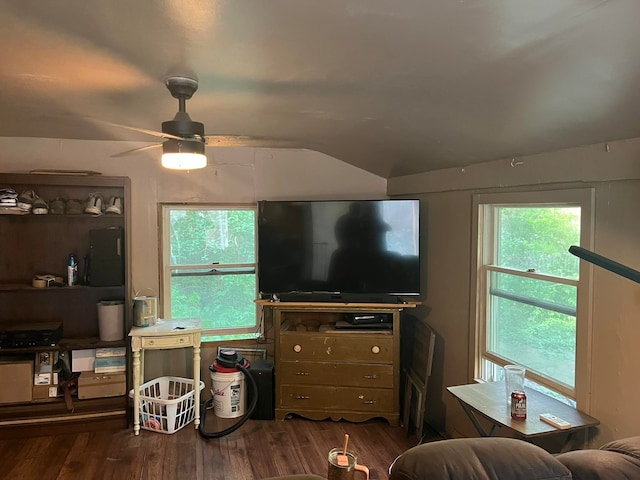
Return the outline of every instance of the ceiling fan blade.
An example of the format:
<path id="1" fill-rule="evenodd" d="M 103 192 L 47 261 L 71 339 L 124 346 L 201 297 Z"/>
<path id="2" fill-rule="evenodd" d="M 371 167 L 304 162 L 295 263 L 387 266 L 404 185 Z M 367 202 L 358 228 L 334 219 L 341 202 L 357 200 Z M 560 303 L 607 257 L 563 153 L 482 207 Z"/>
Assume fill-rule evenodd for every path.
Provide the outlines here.
<path id="1" fill-rule="evenodd" d="M 97 122 L 106 125 L 114 127 L 126 129 L 158 137 L 166 138 L 170 139 L 183 140 L 183 138 L 181 137 L 166 133 L 126 125 L 118 124 L 106 121 L 94 119 Z"/>
<path id="2" fill-rule="evenodd" d="M 243 135 L 231 135 L 215 134 L 213 135 L 205 135 L 206 142 L 206 146 L 232 147 L 283 148 L 300 148 L 299 144 L 291 140 Z"/>
<path id="3" fill-rule="evenodd" d="M 149 145 L 148 146 L 140 147 L 132 149 L 112 155 L 110 156 L 113 157 L 121 157 L 144 151 L 149 150 L 160 147 L 163 145 L 160 143 L 157 144 Z"/>

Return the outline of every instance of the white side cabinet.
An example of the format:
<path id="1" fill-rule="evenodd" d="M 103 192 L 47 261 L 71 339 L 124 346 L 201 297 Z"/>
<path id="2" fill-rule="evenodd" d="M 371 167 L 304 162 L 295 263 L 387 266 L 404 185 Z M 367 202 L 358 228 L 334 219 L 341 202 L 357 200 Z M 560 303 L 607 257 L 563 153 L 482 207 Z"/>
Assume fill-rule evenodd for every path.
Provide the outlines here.
<path id="1" fill-rule="evenodd" d="M 201 319 L 158 319 L 156 325 L 145 327 L 133 327 L 129 333 L 133 357 L 134 423 L 134 434 L 138 435 L 140 430 L 139 399 L 140 386 L 144 381 L 144 350 L 150 350 L 184 348 L 193 348 L 193 370 L 195 405 L 195 414 L 194 423 L 196 430 L 200 422 L 200 351 L 202 327 L 201 326 Z"/>

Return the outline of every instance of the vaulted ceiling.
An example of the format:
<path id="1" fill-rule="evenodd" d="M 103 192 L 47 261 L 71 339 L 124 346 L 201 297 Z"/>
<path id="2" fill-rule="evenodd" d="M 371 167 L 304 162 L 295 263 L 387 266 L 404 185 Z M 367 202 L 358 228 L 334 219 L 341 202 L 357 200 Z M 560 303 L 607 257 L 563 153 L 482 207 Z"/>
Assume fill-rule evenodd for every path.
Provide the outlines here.
<path id="1" fill-rule="evenodd" d="M 185 106 L 192 119 L 204 123 L 207 134 L 249 135 L 288 141 L 287 146 L 316 150 L 386 178 L 602 142 L 640 136 L 640 2 L 629 0 L 297 0 L 124 0 L 90 1 L 3 0 L 0 4 L 0 136 L 157 142 L 159 138 L 103 123 L 108 122 L 156 131 L 177 112 L 178 104 L 165 87 L 164 78 L 173 74 L 198 77 L 199 89 Z"/>

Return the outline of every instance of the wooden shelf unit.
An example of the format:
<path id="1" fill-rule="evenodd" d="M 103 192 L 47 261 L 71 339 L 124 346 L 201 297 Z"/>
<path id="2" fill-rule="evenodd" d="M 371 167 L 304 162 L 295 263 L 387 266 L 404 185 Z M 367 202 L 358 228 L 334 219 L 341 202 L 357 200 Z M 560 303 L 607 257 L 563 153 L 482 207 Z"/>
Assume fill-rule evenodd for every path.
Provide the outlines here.
<path id="1" fill-rule="evenodd" d="M 122 198 L 122 214 L 68 214 L 20 215 L 0 214 L 0 266 L 0 328 L 39 322 L 61 321 L 63 328 L 63 339 L 55 346 L 12 348 L 0 348 L 0 357 L 27 356 L 36 352 L 51 351 L 62 352 L 85 348 L 129 346 L 125 335 L 121 341 L 105 342 L 99 339 L 97 303 L 102 300 L 125 300 L 123 333 L 129 330 L 130 280 L 129 256 L 130 250 L 130 178 L 96 175 L 0 173 L 0 188 L 12 188 L 19 194 L 30 189 L 49 202 L 55 198 L 78 199 L 84 204 L 90 193 L 99 192 L 106 203 L 111 195 Z M 56 398 L 40 399 L 29 402 L 0 404 L 0 435 L 35 432 L 39 434 L 117 426 L 126 427 L 128 423 L 128 397 L 123 396 L 83 400 L 73 397 L 73 412 L 67 409 L 64 399 L 60 395 Z M 115 286 L 53 286 L 36 289 L 30 284 L 35 275 L 50 274 L 66 278 L 66 265 L 69 253 L 74 253 L 80 269 L 78 280 L 82 279 L 83 258 L 89 254 L 89 232 L 94 229 L 115 228 L 123 228 L 124 284 Z M 129 351 L 126 359 L 129 366 L 131 357 Z"/>
<path id="2" fill-rule="evenodd" d="M 311 419 L 319 420 L 329 418 L 334 420 L 363 421 L 377 417 L 384 418 L 392 425 L 400 425 L 400 322 L 402 309 L 415 307 L 416 303 L 387 304 L 279 302 L 259 301 L 272 314 L 275 345 L 275 418 L 282 421 L 288 414 L 296 414 Z M 366 329 L 335 329 L 335 322 L 342 320 L 345 314 L 382 314 L 390 316 L 392 328 L 376 330 Z"/>

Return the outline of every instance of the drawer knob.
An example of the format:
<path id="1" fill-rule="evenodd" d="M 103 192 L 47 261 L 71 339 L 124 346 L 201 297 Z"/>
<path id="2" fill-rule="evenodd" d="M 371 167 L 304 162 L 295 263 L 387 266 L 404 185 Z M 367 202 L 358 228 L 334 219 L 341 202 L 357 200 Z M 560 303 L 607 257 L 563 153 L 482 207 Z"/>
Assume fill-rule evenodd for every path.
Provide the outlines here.
<path id="1" fill-rule="evenodd" d="M 293 347 L 294 352 L 298 353 L 301 352 L 302 348 L 301 345 L 297 344 Z"/>
<path id="2" fill-rule="evenodd" d="M 184 338 L 180 338 L 179 341 L 180 343 L 184 343 L 185 339 Z"/>
<path id="3" fill-rule="evenodd" d="M 362 402 L 364 404 L 375 404 L 375 401 L 373 400 L 367 400 Z"/>
<path id="4" fill-rule="evenodd" d="M 311 397 L 302 395 L 298 395 L 297 394 L 296 399 L 302 400 L 311 399 L 309 398 Z"/>
<path id="5" fill-rule="evenodd" d="M 379 377 L 375 374 L 371 375 L 364 375 L 363 378 L 366 379 L 376 379 Z"/>
<path id="6" fill-rule="evenodd" d="M 373 354 L 377 354 L 380 353 L 380 347 L 376 345 L 372 346 L 371 350 Z"/>
<path id="7" fill-rule="evenodd" d="M 309 373 L 307 372 L 296 372 L 296 375 L 301 376 L 309 376 Z"/>
<path id="8" fill-rule="evenodd" d="M 149 340 L 149 345 L 154 345 L 155 341 L 154 343 L 154 340 Z"/>

